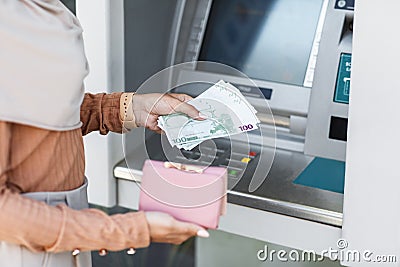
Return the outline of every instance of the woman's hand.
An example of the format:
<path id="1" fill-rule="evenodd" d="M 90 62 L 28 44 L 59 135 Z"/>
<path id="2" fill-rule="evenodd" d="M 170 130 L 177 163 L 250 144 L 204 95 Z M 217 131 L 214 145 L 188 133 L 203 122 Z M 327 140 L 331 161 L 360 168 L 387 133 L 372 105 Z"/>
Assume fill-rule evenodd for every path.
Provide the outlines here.
<path id="1" fill-rule="evenodd" d="M 208 237 L 209 233 L 203 228 L 197 225 L 190 223 L 178 221 L 171 216 L 167 214 L 159 212 L 146 212 L 145 214 L 149 226 L 151 242 L 171 243 L 178 245 L 185 241 L 189 238 L 193 236 Z"/>
<path id="2" fill-rule="evenodd" d="M 133 113 L 134 113 L 136 125 L 141 126 L 160 133 L 161 129 L 157 126 L 157 122 L 158 116 L 163 115 L 180 112 L 180 113 L 184 113 L 191 117 L 195 119 L 203 119 L 199 113 L 199 111 L 191 105 L 186 103 L 188 101 L 192 99 L 191 97 L 185 94 L 159 94 L 154 93 L 150 94 L 135 94 L 132 98 Z"/>

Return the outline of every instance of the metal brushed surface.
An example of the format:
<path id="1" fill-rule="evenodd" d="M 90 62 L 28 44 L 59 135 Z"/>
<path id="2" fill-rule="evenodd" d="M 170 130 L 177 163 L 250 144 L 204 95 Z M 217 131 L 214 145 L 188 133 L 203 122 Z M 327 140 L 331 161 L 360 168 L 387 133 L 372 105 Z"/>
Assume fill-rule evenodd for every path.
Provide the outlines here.
<path id="1" fill-rule="evenodd" d="M 244 206 L 286 215 L 330 225 L 341 227 L 342 223 L 343 194 L 292 183 L 297 177 L 310 163 L 314 157 L 307 156 L 300 152 L 296 152 L 280 149 L 276 149 L 272 166 L 264 181 L 256 191 L 249 193 L 248 188 L 250 182 L 252 178 L 253 171 L 258 162 L 256 158 L 249 163 L 243 175 L 240 180 L 228 193 L 228 202 Z M 141 170 L 144 160 L 148 158 L 159 160 L 165 160 L 165 157 L 160 151 L 161 144 L 159 135 L 148 135 L 146 138 L 146 149 L 144 144 L 136 146 L 127 157 L 116 165 L 114 171 L 115 178 L 131 180 L 136 182 L 140 182 Z M 257 149 L 263 149 L 266 155 L 274 153 L 272 148 L 265 147 Z M 222 140 L 216 139 L 217 147 L 225 145 L 226 140 Z"/>

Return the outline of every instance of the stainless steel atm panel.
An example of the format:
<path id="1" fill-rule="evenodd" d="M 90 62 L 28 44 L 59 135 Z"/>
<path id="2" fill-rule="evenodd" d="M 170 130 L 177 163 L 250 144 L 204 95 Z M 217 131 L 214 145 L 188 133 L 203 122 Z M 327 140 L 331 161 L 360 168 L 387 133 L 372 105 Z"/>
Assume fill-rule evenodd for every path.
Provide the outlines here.
<path id="1" fill-rule="evenodd" d="M 170 64 L 186 62 L 194 62 L 170 77 L 176 82 L 192 82 L 198 79 L 216 82 L 221 79 L 235 84 L 257 109 L 267 102 L 274 116 L 276 128 L 276 152 L 272 146 L 262 146 L 256 134 L 250 138 L 252 151 L 270 153 L 274 159 L 271 171 L 262 175 L 267 178 L 257 190 L 249 192 L 249 183 L 255 176 L 251 164 L 240 170 L 246 173 L 240 181 L 228 194 L 229 202 L 239 205 L 337 226 L 341 226 L 341 218 L 343 195 L 339 192 L 298 184 L 294 181 L 314 160 L 314 156 L 344 160 L 340 153 L 344 152 L 345 142 L 329 139 L 329 121 L 332 116 L 347 118 L 347 104 L 333 102 L 341 56 L 346 67 L 347 55 L 351 54 L 351 31 L 352 11 L 347 8 L 349 1 L 321 0 L 311 0 L 297 1 L 290 0 L 260 1 L 238 0 L 194 0 L 192 1 L 177 1 L 172 27 L 168 43 L 169 50 L 166 57 Z M 160 149 L 160 137 L 152 133 L 135 131 L 126 138 L 127 165 L 123 160 L 114 171 L 118 178 L 139 181 L 130 176 L 131 171 L 139 175 L 147 151 L 151 159 L 166 160 Z M 242 71 L 250 77 L 254 83 L 245 78 L 215 69 L 202 67 L 196 61 L 207 61 L 224 63 Z M 176 89 L 177 92 L 185 92 L 195 96 L 205 90 L 195 84 Z M 225 139 L 214 140 L 222 155 L 225 147 L 229 147 Z M 271 121 L 262 119 L 261 131 L 266 132 L 271 130 Z M 329 142 L 339 142 L 340 146 L 330 151 Z M 319 129 L 323 129 L 326 143 L 320 142 Z M 261 94 L 253 94 L 254 84 L 260 89 Z M 125 47 L 137 53 L 134 45 Z M 146 144 L 138 144 L 137 140 L 145 139 Z M 125 65 L 128 73 L 133 63 Z M 325 179 L 324 174 L 318 175 L 317 179 Z M 260 51 L 254 56 L 254 51 Z"/>
<path id="2" fill-rule="evenodd" d="M 351 58 L 352 48 L 354 1 L 338 1 L 330 1 L 321 38 L 312 91 L 309 107 L 305 144 L 305 153 L 311 155 L 343 161 L 345 160 L 345 154 L 347 135 L 347 124 L 349 97 L 350 91 Z"/>

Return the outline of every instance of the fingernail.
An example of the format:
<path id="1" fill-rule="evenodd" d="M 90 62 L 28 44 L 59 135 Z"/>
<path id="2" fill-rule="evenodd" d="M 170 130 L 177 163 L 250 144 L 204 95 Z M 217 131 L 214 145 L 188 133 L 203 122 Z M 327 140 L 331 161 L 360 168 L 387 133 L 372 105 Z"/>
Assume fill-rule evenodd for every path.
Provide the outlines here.
<path id="1" fill-rule="evenodd" d="M 209 237 L 209 233 L 205 230 L 202 229 L 197 232 L 197 236 L 205 238 Z"/>
<path id="2" fill-rule="evenodd" d="M 202 113 L 199 113 L 199 117 L 203 119 L 208 119 L 208 116 Z"/>

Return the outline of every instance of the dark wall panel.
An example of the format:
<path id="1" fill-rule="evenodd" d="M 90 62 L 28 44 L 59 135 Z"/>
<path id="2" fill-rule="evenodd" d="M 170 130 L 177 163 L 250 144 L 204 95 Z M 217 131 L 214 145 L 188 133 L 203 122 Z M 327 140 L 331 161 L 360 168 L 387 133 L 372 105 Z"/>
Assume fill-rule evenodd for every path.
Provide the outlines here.
<path id="1" fill-rule="evenodd" d="M 125 14 L 124 18 L 125 32 L 125 83 L 127 91 L 134 91 L 147 79 L 154 74 L 163 69 L 168 65 L 167 61 L 169 40 L 170 39 L 172 23 L 177 0 L 159 1 L 161 0 L 130 0 L 124 2 L 124 10 Z"/>
<path id="2" fill-rule="evenodd" d="M 64 5 L 66 5 L 75 15 L 76 13 L 76 0 L 62 0 L 60 1 L 64 3 Z"/>

